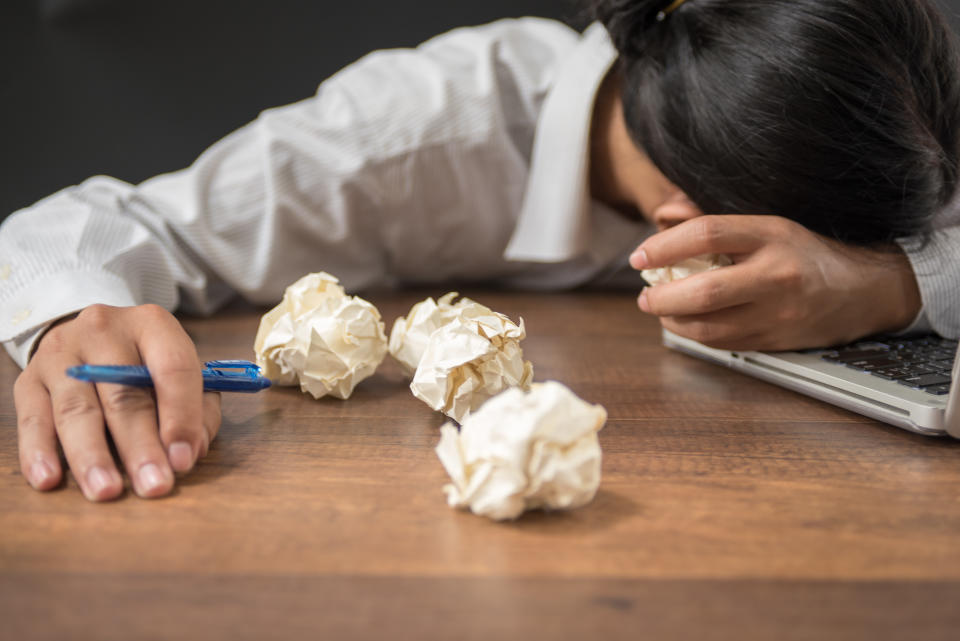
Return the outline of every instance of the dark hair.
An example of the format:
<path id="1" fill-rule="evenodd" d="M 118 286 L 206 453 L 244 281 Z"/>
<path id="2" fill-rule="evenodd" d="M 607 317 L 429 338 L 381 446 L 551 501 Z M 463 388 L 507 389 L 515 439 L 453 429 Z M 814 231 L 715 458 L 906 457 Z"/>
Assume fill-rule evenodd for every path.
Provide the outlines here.
<path id="1" fill-rule="evenodd" d="M 949 200 L 957 183 L 960 100 L 957 47 L 951 30 L 930 0 L 687 0 L 661 20 L 656 18 L 670 0 L 594 0 L 590 15 L 604 24 L 618 50 L 625 118 L 630 134 L 661 171 L 707 213 L 754 213 L 782 215 L 820 233 L 852 244 L 873 245 L 910 235 L 927 236 L 933 215 Z"/>

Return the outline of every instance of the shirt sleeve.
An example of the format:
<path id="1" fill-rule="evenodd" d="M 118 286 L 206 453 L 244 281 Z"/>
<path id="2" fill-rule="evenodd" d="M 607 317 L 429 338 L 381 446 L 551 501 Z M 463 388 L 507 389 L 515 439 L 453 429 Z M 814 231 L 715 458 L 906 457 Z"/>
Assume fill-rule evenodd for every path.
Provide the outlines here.
<path id="1" fill-rule="evenodd" d="M 899 244 L 910 260 L 921 294 L 923 308 L 911 327 L 912 331 L 931 330 L 946 338 L 960 339 L 960 193 L 946 208 L 940 212 L 934 222 L 934 231 L 926 243 L 914 238 L 900 239 Z"/>
<path id="2" fill-rule="evenodd" d="M 375 52 L 326 80 L 311 99 L 263 112 L 256 120 L 213 145 L 189 168 L 133 185 L 102 175 L 61 191 L 9 217 L 0 227 L 0 342 L 22 367 L 35 340 L 49 322 L 95 303 L 123 306 L 151 303 L 195 313 L 209 313 L 237 294 L 259 304 L 276 302 L 286 286 L 307 272 L 325 270 L 335 274 L 349 291 L 404 280 L 455 277 L 467 270 L 474 276 L 502 276 L 502 251 L 512 229 L 527 167 L 537 112 L 558 60 L 577 42 L 579 34 L 558 22 L 529 18 L 452 31 L 413 49 Z M 475 188 L 476 198 L 463 198 L 465 184 Z"/>

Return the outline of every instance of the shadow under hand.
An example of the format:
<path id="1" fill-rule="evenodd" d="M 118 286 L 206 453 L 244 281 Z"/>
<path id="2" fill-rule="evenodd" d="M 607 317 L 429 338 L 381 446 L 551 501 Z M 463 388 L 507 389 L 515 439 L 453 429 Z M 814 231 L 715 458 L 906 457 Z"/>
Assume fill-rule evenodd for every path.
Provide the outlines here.
<path id="1" fill-rule="evenodd" d="M 189 487 L 215 481 L 227 476 L 244 466 L 262 441 L 262 426 L 275 424 L 282 413 L 280 408 L 269 408 L 255 415 L 251 415 L 242 420 L 232 420 L 224 417 L 218 434 L 211 444 L 207 455 L 199 460 L 193 470 L 177 478 L 177 487 Z M 176 486 L 171 496 L 177 492 Z"/>

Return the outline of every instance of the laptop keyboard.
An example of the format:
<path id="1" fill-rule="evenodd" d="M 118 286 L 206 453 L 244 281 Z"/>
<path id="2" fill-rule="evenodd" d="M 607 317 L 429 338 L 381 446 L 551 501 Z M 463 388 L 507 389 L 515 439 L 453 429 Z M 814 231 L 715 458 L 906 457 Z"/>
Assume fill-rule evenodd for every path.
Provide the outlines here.
<path id="1" fill-rule="evenodd" d="M 865 340 L 833 350 L 822 352 L 821 356 L 824 360 L 858 370 L 935 395 L 945 395 L 949 393 L 953 363 L 957 348 L 957 341 L 933 336 L 905 338 L 896 337 Z"/>

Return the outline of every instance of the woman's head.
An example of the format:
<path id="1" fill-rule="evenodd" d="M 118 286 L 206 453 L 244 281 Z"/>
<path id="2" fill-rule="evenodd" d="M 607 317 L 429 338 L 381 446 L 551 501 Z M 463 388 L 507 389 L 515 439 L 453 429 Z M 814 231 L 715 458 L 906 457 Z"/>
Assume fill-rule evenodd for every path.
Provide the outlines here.
<path id="1" fill-rule="evenodd" d="M 960 125 L 960 74 L 954 37 L 929 0 L 686 0 L 660 21 L 657 16 L 672 0 L 594 0 L 593 16 L 605 25 L 619 51 L 624 118 L 631 136 L 661 171 L 706 213 L 760 213 L 786 216 L 822 234 L 857 244 L 884 243 L 901 236 L 927 233 L 931 217 L 947 202 L 957 184 Z"/>

